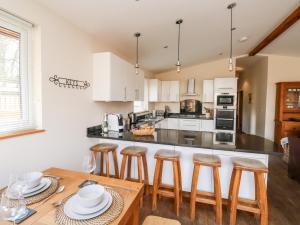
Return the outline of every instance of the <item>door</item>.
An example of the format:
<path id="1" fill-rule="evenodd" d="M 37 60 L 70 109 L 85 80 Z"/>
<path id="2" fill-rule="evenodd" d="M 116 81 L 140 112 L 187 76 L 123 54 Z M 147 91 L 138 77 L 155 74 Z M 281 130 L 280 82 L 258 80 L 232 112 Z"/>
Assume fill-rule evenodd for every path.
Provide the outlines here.
<path id="1" fill-rule="evenodd" d="M 170 81 L 162 81 L 161 87 L 162 87 L 161 97 L 161 101 L 166 102 L 168 102 L 170 99 Z"/>
<path id="2" fill-rule="evenodd" d="M 204 80 L 203 83 L 203 102 L 212 103 L 214 102 L 214 80 Z"/>
<path id="3" fill-rule="evenodd" d="M 243 112 L 243 91 L 239 91 L 238 93 L 237 100 L 237 115 L 236 119 L 237 129 L 236 127 L 237 131 L 238 132 L 242 132 L 242 128 Z"/>

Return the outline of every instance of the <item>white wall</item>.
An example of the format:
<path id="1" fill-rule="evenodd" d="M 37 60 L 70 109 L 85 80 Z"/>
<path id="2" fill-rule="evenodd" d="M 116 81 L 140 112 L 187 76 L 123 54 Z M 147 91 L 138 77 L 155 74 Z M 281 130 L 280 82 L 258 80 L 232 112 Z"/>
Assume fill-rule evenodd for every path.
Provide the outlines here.
<path id="1" fill-rule="evenodd" d="M 203 80 L 208 80 L 213 79 L 219 77 L 234 77 L 236 72 L 229 72 L 228 67 L 228 59 L 222 59 L 215 61 L 209 62 L 187 67 L 183 67 L 179 74 L 175 69 L 171 71 L 155 74 L 154 77 L 160 80 L 180 80 L 180 100 L 187 99 L 196 99 L 202 101 L 202 94 Z M 195 78 L 195 91 L 199 96 L 183 96 L 187 91 L 187 80 L 191 78 Z M 167 105 L 169 106 L 172 112 L 178 113 L 180 109 L 180 103 L 155 103 L 155 109 L 159 109 L 164 110 L 164 106 Z M 214 106 L 211 104 L 204 104 L 204 106 L 212 108 Z"/>
<path id="2" fill-rule="evenodd" d="M 1 7 L 26 19 L 31 21 L 37 25 L 35 40 L 41 43 L 41 49 L 39 57 L 42 65 L 37 64 L 39 60 L 35 60 L 35 70 L 41 78 L 42 90 L 42 126 L 47 132 L 38 134 L 8 139 L 0 140 L 0 187 L 7 183 L 8 175 L 13 171 L 20 171 L 41 170 L 51 167 L 59 167 L 80 170 L 82 157 L 97 140 L 93 140 L 86 137 L 86 129 L 87 127 L 99 124 L 104 112 L 114 111 L 118 112 L 122 109 L 125 114 L 132 110 L 132 103 L 94 103 L 92 100 L 92 87 L 85 90 L 79 90 L 64 88 L 60 88 L 49 82 L 49 77 L 55 74 L 81 80 L 92 81 L 92 54 L 95 50 L 99 51 L 102 48 L 92 38 L 62 18 L 43 7 L 30 0 L 25 1 L 21 0 L 0 0 Z M 41 66 L 41 75 L 39 72 L 38 66 Z"/>
<path id="3" fill-rule="evenodd" d="M 266 95 L 267 87 L 268 65 L 268 57 L 259 57 L 255 62 L 250 64 L 240 73 L 238 81 L 238 90 L 243 92 L 243 110 L 242 131 L 248 134 L 258 135 L 259 136 L 264 137 L 265 131 L 265 123 Z M 251 103 L 249 103 L 249 94 L 253 95 Z M 237 59 L 237 66 L 239 66 L 239 59 Z M 252 56 L 249 60 L 253 60 Z M 243 59 L 244 61 L 248 59 Z"/>
<path id="4" fill-rule="evenodd" d="M 265 138 L 272 140 L 274 140 L 274 123 L 275 113 L 276 91 L 276 82 L 300 81 L 300 57 L 291 57 L 275 55 L 268 55 L 268 70 L 267 89 L 266 110 L 265 133 Z"/>

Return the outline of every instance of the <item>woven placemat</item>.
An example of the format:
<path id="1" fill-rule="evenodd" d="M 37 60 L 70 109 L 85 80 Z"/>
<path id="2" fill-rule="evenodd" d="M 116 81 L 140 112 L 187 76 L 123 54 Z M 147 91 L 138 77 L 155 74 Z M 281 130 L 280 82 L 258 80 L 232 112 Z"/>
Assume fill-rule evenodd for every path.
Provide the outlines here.
<path id="1" fill-rule="evenodd" d="M 59 183 L 57 179 L 49 177 L 46 178 L 51 180 L 51 185 L 44 191 L 36 195 L 29 197 L 24 198 L 26 205 L 30 205 L 41 201 L 47 198 L 54 193 L 55 193 L 59 186 Z M 0 191 L 0 195 L 7 189 L 5 188 Z M 16 201 L 12 201 L 12 204 L 17 204 L 17 199 Z"/>
<path id="2" fill-rule="evenodd" d="M 117 218 L 121 213 L 123 209 L 124 205 L 124 201 L 122 196 L 117 192 L 112 189 L 108 188 L 106 188 L 106 192 L 107 190 L 111 195 L 113 199 L 112 203 L 109 209 L 104 213 L 94 218 L 86 220 L 75 220 L 68 217 L 64 212 L 64 205 L 69 198 L 73 196 L 73 195 L 70 196 L 63 200 L 63 204 L 56 210 L 55 220 L 57 224 L 62 225 L 105 225 L 109 224 Z"/>

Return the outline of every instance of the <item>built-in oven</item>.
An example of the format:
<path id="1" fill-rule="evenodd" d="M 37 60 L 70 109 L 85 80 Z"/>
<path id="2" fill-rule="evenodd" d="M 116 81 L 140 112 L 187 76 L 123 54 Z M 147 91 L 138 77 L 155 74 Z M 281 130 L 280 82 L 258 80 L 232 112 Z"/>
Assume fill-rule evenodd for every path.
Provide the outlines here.
<path id="1" fill-rule="evenodd" d="M 216 106 L 219 108 L 230 108 L 235 107 L 236 103 L 235 105 L 236 96 L 235 94 L 223 93 L 219 93 L 221 94 L 217 94 L 216 99 Z"/>
<path id="2" fill-rule="evenodd" d="M 216 109 L 215 128 L 217 130 L 223 130 L 234 131 L 235 129 L 235 110 Z"/>
<path id="3" fill-rule="evenodd" d="M 235 145 L 235 133 L 227 132 L 216 132 L 218 133 L 214 133 L 214 144 L 220 144 L 231 145 Z"/>

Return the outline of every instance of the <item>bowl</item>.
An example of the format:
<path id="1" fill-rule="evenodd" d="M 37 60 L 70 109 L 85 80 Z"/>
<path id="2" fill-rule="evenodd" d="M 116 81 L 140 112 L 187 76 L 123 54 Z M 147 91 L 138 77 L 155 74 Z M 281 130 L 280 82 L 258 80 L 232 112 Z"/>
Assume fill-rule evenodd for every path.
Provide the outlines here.
<path id="1" fill-rule="evenodd" d="M 26 185 L 26 189 L 30 189 L 35 187 L 39 185 L 43 176 L 43 173 L 39 172 L 28 172 L 30 173 L 26 173 L 21 176 L 20 176 L 19 180 L 25 184 Z"/>
<path id="2" fill-rule="evenodd" d="M 93 184 L 84 187 L 79 190 L 78 195 L 78 201 L 80 205 L 84 207 L 89 208 L 93 207 L 99 204 L 102 200 L 105 192 L 105 188 L 104 187 L 100 185 Z"/>

